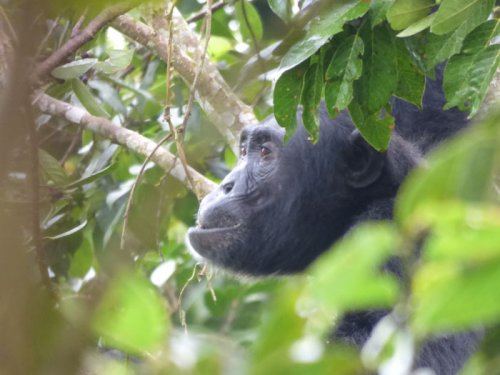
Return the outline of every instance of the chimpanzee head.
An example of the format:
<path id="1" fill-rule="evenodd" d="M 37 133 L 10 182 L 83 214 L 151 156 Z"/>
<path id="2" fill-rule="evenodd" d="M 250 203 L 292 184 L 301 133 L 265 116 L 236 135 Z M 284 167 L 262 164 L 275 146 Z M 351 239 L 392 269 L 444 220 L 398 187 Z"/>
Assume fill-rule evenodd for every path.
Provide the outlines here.
<path id="1" fill-rule="evenodd" d="M 342 113 L 333 121 L 322 110 L 319 142 L 312 144 L 308 139 L 308 135 L 301 125 L 292 139 L 285 146 L 283 142 L 284 130 L 271 118 L 258 125 L 246 127 L 241 134 L 239 161 L 216 190 L 205 197 L 201 203 L 197 218 L 197 227 L 190 228 L 187 238 L 192 250 L 213 263 L 240 273 L 256 275 L 293 273 L 302 270 L 352 226 L 356 219 L 371 202 L 378 199 L 389 199 L 394 196 L 403 177 L 415 162 L 412 155 L 415 151 L 401 139 L 395 137 L 388 152 L 380 153 L 371 148 L 354 128 L 348 114 Z"/>

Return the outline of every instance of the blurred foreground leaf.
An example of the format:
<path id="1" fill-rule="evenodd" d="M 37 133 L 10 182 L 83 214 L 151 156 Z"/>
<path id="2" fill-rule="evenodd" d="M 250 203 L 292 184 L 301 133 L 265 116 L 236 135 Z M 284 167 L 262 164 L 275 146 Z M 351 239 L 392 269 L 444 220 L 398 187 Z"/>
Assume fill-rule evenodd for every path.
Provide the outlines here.
<path id="1" fill-rule="evenodd" d="M 166 304 L 158 293 L 145 277 L 132 273 L 122 273 L 111 282 L 96 311 L 93 323 L 94 332 L 103 338 L 105 344 L 129 353 L 143 355 L 156 349 L 165 344 L 169 323 Z"/>

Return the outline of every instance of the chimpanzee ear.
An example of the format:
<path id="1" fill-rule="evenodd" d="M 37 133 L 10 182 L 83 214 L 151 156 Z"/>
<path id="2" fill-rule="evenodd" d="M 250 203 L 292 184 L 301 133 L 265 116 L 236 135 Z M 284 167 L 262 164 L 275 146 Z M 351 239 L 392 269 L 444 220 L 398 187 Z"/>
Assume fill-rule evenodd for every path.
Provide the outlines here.
<path id="1" fill-rule="evenodd" d="M 386 158 L 385 154 L 377 151 L 365 141 L 358 130 L 354 130 L 349 137 L 349 141 L 346 158 L 345 158 L 347 170 L 347 183 L 354 188 L 360 188 L 367 187 L 378 179 L 382 173 Z"/>

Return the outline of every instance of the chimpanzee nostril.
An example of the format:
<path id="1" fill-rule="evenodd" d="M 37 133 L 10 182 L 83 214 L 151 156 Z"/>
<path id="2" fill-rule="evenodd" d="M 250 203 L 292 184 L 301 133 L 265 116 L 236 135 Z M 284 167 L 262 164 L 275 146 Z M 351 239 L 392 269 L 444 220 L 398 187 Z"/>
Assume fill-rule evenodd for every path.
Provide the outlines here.
<path id="1" fill-rule="evenodd" d="M 234 186 L 234 182 L 227 182 L 222 184 L 221 187 L 224 193 L 227 194 L 231 192 Z"/>

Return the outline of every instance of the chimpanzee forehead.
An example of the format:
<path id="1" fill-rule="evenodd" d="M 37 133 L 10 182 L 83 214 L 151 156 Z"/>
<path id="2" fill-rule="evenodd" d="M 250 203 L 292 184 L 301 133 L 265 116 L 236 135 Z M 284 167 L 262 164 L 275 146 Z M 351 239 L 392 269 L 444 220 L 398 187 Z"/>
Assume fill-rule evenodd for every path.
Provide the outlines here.
<path id="1" fill-rule="evenodd" d="M 240 139 L 242 143 L 249 138 L 267 138 L 276 142 L 282 142 L 285 132 L 284 128 L 279 126 L 276 121 L 273 117 L 270 117 L 265 120 L 259 124 L 253 125 L 248 125 L 242 130 Z"/>

